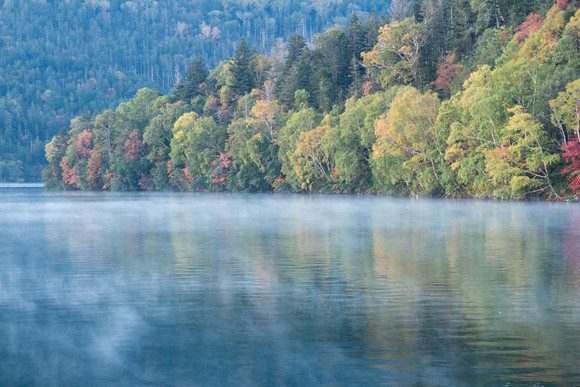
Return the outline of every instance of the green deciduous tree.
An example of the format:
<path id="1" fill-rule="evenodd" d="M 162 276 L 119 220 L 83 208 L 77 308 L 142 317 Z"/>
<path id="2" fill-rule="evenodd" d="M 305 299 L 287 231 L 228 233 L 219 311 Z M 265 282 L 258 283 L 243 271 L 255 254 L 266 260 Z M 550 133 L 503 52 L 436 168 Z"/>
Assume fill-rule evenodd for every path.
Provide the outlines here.
<path id="1" fill-rule="evenodd" d="M 42 176 L 46 189 L 53 190 L 64 188 L 62 178 L 62 168 L 60 164 L 65 155 L 69 136 L 67 129 L 63 129 L 45 146 L 46 154 L 46 158 L 49 163 L 42 172 Z"/>
<path id="2" fill-rule="evenodd" d="M 289 158 L 302 190 L 315 191 L 329 191 L 336 176 L 334 165 L 333 149 L 326 140 L 331 132 L 331 127 L 327 125 L 321 125 L 313 130 L 301 133 L 296 144 L 296 148 L 293 153 Z"/>
<path id="3" fill-rule="evenodd" d="M 184 178 L 189 187 L 193 189 L 208 189 L 211 185 L 211 174 L 214 169 L 212 164 L 225 150 L 226 129 L 217 124 L 212 117 L 200 117 L 193 112 L 183 114 L 175 123 L 173 130 L 174 135 L 171 141 L 171 151 L 170 153 L 172 169 L 177 173 L 183 172 L 183 176 L 178 176 L 178 178 Z"/>
<path id="4" fill-rule="evenodd" d="M 412 18 L 407 18 L 400 22 L 396 21 L 392 22 L 381 27 L 378 41 L 373 50 L 365 53 L 363 55 L 365 65 L 372 73 L 376 73 L 381 82 L 385 87 L 395 84 L 417 84 L 419 80 L 420 53 L 421 47 L 425 44 L 427 37 L 425 31 L 425 25 L 418 23 Z"/>
<path id="5" fill-rule="evenodd" d="M 486 167 L 494 186 L 494 196 L 513 198 L 522 198 L 548 190 L 557 195 L 550 181 L 550 166 L 560 161 L 560 155 L 549 152 L 550 148 L 548 137 L 541 124 L 534 120 L 531 114 L 525 113 L 521 105 L 508 110 L 511 114 L 508 124 L 502 131 L 496 148 L 484 150 Z"/>
<path id="6" fill-rule="evenodd" d="M 379 92 L 357 99 L 353 97 L 346 102 L 345 110 L 339 117 L 339 123 L 328 136 L 327 140 L 334 149 L 334 165 L 336 173 L 335 181 L 338 190 L 350 192 L 364 192 L 370 190 L 372 183 L 372 173 L 370 167 L 372 148 L 376 141 L 374 125 L 376 119 L 386 112 L 396 93 L 397 88 L 392 88 L 385 92 Z"/>
<path id="7" fill-rule="evenodd" d="M 301 189 L 302 182 L 297 175 L 294 166 L 290 160 L 295 151 L 297 143 L 302 133 L 314 130 L 319 124 L 323 117 L 312 108 L 303 106 L 300 110 L 291 115 L 286 123 L 281 129 L 277 141 L 279 148 L 279 158 L 281 165 L 281 170 L 287 183 L 296 189 Z"/>
<path id="8" fill-rule="evenodd" d="M 580 139 L 580 79 L 568 84 L 565 91 L 559 93 L 558 97 L 550 101 L 552 112 L 551 118 L 554 125 L 559 128 L 561 136 L 561 142 L 566 143 L 568 139 L 573 138 Z"/>
<path id="9" fill-rule="evenodd" d="M 169 176 L 167 170 L 167 163 L 170 159 L 169 155 L 171 148 L 171 140 L 173 136 L 173 127 L 178 118 L 189 110 L 189 105 L 182 101 L 172 104 L 167 104 L 160 109 L 159 115 L 155 116 L 149 123 L 145 129 L 143 135 L 143 142 L 147 147 L 148 152 L 146 157 L 154 166 L 151 175 L 153 187 L 158 190 L 164 190 L 170 188 Z"/>
<path id="10" fill-rule="evenodd" d="M 421 94 L 417 89 L 410 86 L 398 90 L 387 114 L 375 122 L 375 133 L 378 139 L 373 149 L 373 165 L 376 178 L 382 186 L 400 187 L 402 182 L 406 187 L 407 192 L 414 195 L 420 194 L 427 195 L 441 194 L 442 190 L 439 175 L 444 166 L 445 138 L 437 131 L 440 127 L 436 125 L 440 103 L 438 97 L 432 93 Z M 395 166 L 391 163 L 396 160 Z"/>

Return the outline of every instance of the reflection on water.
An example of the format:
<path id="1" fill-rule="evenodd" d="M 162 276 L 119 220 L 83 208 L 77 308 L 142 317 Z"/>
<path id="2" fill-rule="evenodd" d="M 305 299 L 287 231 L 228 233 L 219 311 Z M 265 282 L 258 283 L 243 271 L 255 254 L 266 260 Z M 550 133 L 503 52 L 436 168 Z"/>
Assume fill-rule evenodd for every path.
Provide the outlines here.
<path id="1" fill-rule="evenodd" d="M 437 385 L 531 383 L 580 385 L 580 208 L 572 204 L 421 200 L 334 196 L 186 194 L 45 193 L 39 189 L 0 189 L 0 385 L 321 385 L 393 384 L 425 383 Z"/>

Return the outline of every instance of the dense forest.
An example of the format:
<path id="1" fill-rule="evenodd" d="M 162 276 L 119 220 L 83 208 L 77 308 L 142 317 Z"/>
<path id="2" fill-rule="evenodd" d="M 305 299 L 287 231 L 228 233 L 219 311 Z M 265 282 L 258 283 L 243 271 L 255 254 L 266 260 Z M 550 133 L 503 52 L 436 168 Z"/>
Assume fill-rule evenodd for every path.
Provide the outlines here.
<path id="1" fill-rule="evenodd" d="M 393 0 L 387 21 L 372 15 L 361 19 L 354 13 L 345 27 L 333 27 L 315 36 L 311 45 L 301 33 L 289 36 L 284 50 L 262 54 L 242 38 L 232 57 L 208 71 L 204 57 L 193 60 L 169 96 L 148 88 L 140 89 L 131 100 L 93 116 L 85 113 L 71 121 L 70 130 L 61 130 L 45 148 L 49 163 L 42 175 L 48 189 L 138 190 L 271 191 L 335 192 L 458 197 L 541 198 L 560 199 L 580 194 L 580 14 L 578 1 L 454 0 Z"/>
<path id="2" fill-rule="evenodd" d="M 139 88 L 154 87 L 165 93 L 169 93 L 192 59 L 199 55 L 210 68 L 232 56 L 241 37 L 262 54 L 282 50 L 285 37 L 298 32 L 311 44 L 315 34 L 333 26 L 347 24 L 352 13 L 364 19 L 373 8 L 379 14 L 387 14 L 389 2 L 373 0 L 317 0 L 306 2 L 286 0 L 161 0 L 87 0 L 65 1 L 43 0 L 0 0 L 0 181 L 40 180 L 40 171 L 45 166 L 44 145 L 61 129 L 68 126 L 71 118 L 83 114 L 96 114 L 103 109 L 112 108 L 132 97 Z"/>

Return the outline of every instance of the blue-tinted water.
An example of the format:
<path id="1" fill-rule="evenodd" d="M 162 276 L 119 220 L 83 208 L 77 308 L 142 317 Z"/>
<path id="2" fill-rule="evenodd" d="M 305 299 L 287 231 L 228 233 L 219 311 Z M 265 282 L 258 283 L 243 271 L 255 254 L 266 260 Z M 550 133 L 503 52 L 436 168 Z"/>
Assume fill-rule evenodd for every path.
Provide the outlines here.
<path id="1" fill-rule="evenodd" d="M 95 385 L 343 385 L 424 383 L 434 385 L 483 384 L 580 384 L 580 206 L 574 204 L 390 199 L 379 197 L 149 193 L 46 193 L 40 188 L 0 188 L 0 385 Z"/>

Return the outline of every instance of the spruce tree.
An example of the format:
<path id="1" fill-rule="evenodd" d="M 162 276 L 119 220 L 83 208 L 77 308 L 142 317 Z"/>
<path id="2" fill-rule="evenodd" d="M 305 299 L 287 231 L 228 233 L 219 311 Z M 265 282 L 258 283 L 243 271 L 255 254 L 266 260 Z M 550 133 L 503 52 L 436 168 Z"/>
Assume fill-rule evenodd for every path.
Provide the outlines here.
<path id="1" fill-rule="evenodd" d="M 293 104 L 295 92 L 298 90 L 305 90 L 312 94 L 311 78 L 313 66 L 310 50 L 305 46 L 292 65 L 288 70 L 284 72 L 283 76 L 280 81 L 278 87 L 280 101 L 284 104 L 288 106 Z"/>
<path id="2" fill-rule="evenodd" d="M 202 91 L 199 86 L 206 81 L 209 73 L 201 57 L 198 57 L 191 62 L 186 71 L 183 78 L 181 78 L 175 87 L 174 90 L 173 96 L 175 100 L 182 100 L 188 102 L 197 96 L 202 94 Z"/>
<path id="3" fill-rule="evenodd" d="M 289 71 L 300 56 L 302 52 L 306 47 L 306 43 L 302 35 L 296 34 L 292 34 L 288 39 L 287 46 L 288 50 L 288 54 L 286 58 L 285 65 L 285 72 Z"/>
<path id="4" fill-rule="evenodd" d="M 247 44 L 243 38 L 242 38 L 230 63 L 230 70 L 231 76 L 228 82 L 228 86 L 235 96 L 243 96 L 251 91 L 253 87 L 253 81 L 251 65 L 252 59 L 255 54 Z"/>

